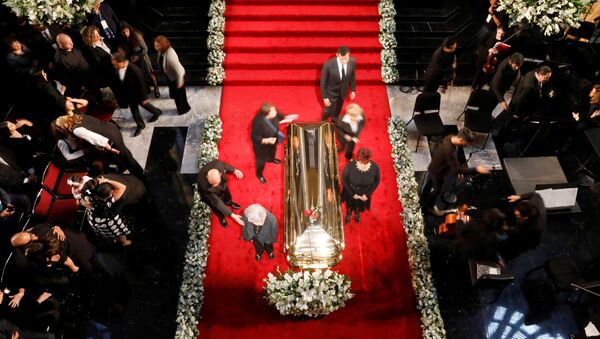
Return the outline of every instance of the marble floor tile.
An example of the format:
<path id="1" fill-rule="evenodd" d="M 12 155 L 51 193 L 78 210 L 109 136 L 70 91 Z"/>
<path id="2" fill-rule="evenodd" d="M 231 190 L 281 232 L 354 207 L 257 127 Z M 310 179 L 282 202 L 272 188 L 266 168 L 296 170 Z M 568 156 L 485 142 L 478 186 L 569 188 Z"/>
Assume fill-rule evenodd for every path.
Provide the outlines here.
<path id="1" fill-rule="evenodd" d="M 468 100 L 471 90 L 467 85 L 463 87 L 452 87 L 441 97 L 440 116 L 444 124 L 450 126 L 455 124 L 459 130 L 464 126 L 464 116 L 457 120 L 462 113 Z M 466 147 L 464 150 L 466 158 L 469 159 L 469 166 L 481 165 L 489 169 L 501 169 L 501 164 L 496 149 L 495 144 L 490 136 L 484 148 L 479 150 L 480 145 L 484 144 L 486 134 L 476 133 L 476 139 L 474 146 Z M 411 119 L 414 105 L 416 98 L 419 93 L 415 90 L 410 93 L 402 93 L 399 86 L 387 86 L 388 97 L 392 115 L 397 116 L 407 122 Z M 407 127 L 409 142 L 409 148 L 413 150 L 412 157 L 413 164 L 415 171 L 425 171 L 431 159 L 431 154 L 426 137 L 421 137 L 418 149 L 415 153 L 417 138 L 420 136 L 413 121 Z M 496 116 L 502 111 L 497 107 L 493 114 Z"/>
<path id="2" fill-rule="evenodd" d="M 114 114 L 114 119 L 120 126 L 126 144 L 142 167 L 145 167 L 148 156 L 148 150 L 153 133 L 155 127 L 188 127 L 187 135 L 181 167 L 181 173 L 193 174 L 198 172 L 197 163 L 202 128 L 204 119 L 208 116 L 219 112 L 221 99 L 221 87 L 187 87 L 188 102 L 192 108 L 187 114 L 178 115 L 174 101 L 168 97 L 168 87 L 160 87 L 161 99 L 150 99 L 151 103 L 164 111 L 159 120 L 153 123 L 147 123 L 146 127 L 138 137 L 132 137 L 136 127 L 129 109 L 118 109 Z M 140 107 L 143 117 L 147 120 L 151 115 Z"/>

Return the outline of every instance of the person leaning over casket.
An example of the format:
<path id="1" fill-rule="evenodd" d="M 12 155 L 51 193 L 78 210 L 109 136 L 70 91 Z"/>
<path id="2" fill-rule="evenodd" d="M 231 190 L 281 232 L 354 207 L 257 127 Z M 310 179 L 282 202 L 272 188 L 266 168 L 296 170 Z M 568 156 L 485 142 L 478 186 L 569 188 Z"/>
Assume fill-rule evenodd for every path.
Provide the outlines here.
<path id="1" fill-rule="evenodd" d="M 218 160 L 213 160 L 202 167 L 198 176 L 198 187 L 201 200 L 207 204 L 219 219 L 219 223 L 225 228 L 229 225 L 225 217 L 231 217 L 240 225 L 245 225 L 241 216 L 232 212 L 227 206 L 229 206 L 236 210 L 240 209 L 240 205 L 232 201 L 231 193 L 228 188 L 225 174 L 233 174 L 239 179 L 243 178 L 243 173 L 229 164 Z"/>

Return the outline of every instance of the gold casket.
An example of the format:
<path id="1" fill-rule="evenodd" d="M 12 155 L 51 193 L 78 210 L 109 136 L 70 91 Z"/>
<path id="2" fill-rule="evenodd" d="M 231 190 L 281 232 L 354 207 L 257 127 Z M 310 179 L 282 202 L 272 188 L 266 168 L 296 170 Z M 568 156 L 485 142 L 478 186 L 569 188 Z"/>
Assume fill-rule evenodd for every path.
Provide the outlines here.
<path id="1" fill-rule="evenodd" d="M 285 194 L 284 211 L 284 243 L 288 261 L 292 266 L 306 268 L 323 268 L 335 266 L 341 259 L 341 253 L 345 246 L 340 194 L 337 152 L 334 136 L 334 129 L 331 123 L 321 122 L 319 123 L 292 123 L 287 130 L 287 141 L 285 149 L 285 169 L 284 190 Z"/>

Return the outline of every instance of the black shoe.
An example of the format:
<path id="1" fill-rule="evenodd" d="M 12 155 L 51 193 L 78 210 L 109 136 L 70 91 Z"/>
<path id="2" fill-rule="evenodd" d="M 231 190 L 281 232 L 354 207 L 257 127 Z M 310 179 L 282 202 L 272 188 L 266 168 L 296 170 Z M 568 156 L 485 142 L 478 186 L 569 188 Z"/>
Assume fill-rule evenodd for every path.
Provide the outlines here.
<path id="1" fill-rule="evenodd" d="M 160 93 L 158 88 L 155 88 L 154 91 L 154 97 L 156 98 L 160 98 Z"/>
<path id="2" fill-rule="evenodd" d="M 272 162 L 275 164 L 280 164 L 281 162 L 282 161 L 278 159 L 274 159 Z"/>
<path id="3" fill-rule="evenodd" d="M 357 224 L 360 220 L 360 214 L 357 212 L 355 212 L 354 217 L 355 222 L 357 222 Z"/>
<path id="4" fill-rule="evenodd" d="M 263 184 L 266 184 L 267 182 L 267 181 L 263 176 L 259 176 L 261 177 L 258 177 L 259 181 Z"/>
<path id="5" fill-rule="evenodd" d="M 225 218 L 225 217 L 221 218 L 219 220 L 220 224 L 224 227 L 222 228 L 226 228 L 228 227 L 228 223 L 226 219 Z"/>
<path id="6" fill-rule="evenodd" d="M 234 202 L 230 202 L 228 205 L 234 209 L 237 210 L 238 210 L 242 207 L 240 205 Z"/>
<path id="7" fill-rule="evenodd" d="M 151 123 L 157 121 L 162 113 L 158 113 L 160 114 L 155 114 L 147 121 Z"/>
<path id="8" fill-rule="evenodd" d="M 137 127 L 133 135 L 133 137 L 136 137 L 140 135 L 142 131 L 145 127 Z"/>
<path id="9" fill-rule="evenodd" d="M 352 154 L 345 154 L 345 158 L 348 160 L 352 160 Z"/>
<path id="10" fill-rule="evenodd" d="M 346 214 L 344 221 L 345 224 L 349 224 L 351 219 L 351 213 L 347 213 L 349 214 Z"/>
<path id="11" fill-rule="evenodd" d="M 262 254 L 256 254 L 255 256 L 255 260 L 257 261 L 261 261 L 260 260 L 262 256 Z"/>
<path id="12" fill-rule="evenodd" d="M 268 255 L 269 259 L 273 259 L 274 257 L 274 252 L 270 252 L 272 253 L 268 253 Z"/>
<path id="13" fill-rule="evenodd" d="M 184 111 L 178 111 L 179 116 L 180 115 L 183 115 L 187 113 L 191 110 L 191 107 L 187 107 L 189 108 L 182 110 Z"/>

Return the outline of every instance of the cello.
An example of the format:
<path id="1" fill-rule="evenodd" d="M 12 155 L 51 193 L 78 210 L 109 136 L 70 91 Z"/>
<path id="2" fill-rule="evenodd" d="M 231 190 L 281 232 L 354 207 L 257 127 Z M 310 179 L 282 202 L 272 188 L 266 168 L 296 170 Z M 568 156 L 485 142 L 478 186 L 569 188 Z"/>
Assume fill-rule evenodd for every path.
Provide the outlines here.
<path id="1" fill-rule="evenodd" d="M 498 60 L 498 56 L 499 52 L 507 51 L 510 49 L 510 45 L 505 44 L 522 31 L 518 30 L 503 41 L 496 43 L 493 47 L 489 49 L 488 54 L 486 57 L 486 62 L 483 66 L 483 72 L 487 74 L 492 74 L 495 72 Z"/>
<path id="2" fill-rule="evenodd" d="M 466 204 L 462 204 L 455 209 L 447 210 L 442 211 L 442 213 L 449 213 L 445 215 L 444 222 L 438 226 L 438 235 L 442 237 L 453 238 L 457 236 L 456 229 L 456 225 L 457 221 L 461 220 L 465 223 L 469 223 L 470 217 L 465 213 L 468 211 L 477 209 L 476 207 L 470 206 Z"/>

